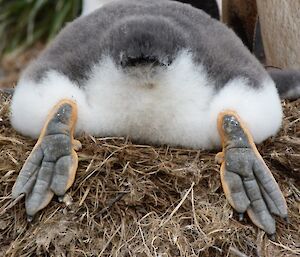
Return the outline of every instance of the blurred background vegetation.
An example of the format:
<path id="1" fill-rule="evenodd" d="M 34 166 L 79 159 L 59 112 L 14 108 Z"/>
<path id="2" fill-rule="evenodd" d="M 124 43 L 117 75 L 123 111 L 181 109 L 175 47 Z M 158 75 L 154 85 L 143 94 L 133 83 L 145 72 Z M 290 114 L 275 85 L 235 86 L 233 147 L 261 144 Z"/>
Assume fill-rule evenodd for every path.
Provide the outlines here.
<path id="1" fill-rule="evenodd" d="M 56 35 L 59 30 L 63 27 L 65 23 L 72 20 L 79 15 L 81 11 L 82 1 L 80 0 L 0 0 L 0 57 L 5 53 L 17 50 L 21 51 L 30 46 L 37 41 L 42 41 L 47 42 Z"/>

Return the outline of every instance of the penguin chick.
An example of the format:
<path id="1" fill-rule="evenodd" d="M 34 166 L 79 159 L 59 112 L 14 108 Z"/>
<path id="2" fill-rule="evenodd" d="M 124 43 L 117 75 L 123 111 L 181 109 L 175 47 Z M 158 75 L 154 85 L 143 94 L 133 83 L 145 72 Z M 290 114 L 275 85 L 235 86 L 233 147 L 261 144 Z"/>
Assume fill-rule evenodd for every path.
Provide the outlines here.
<path id="1" fill-rule="evenodd" d="M 12 113 L 11 120 L 14 127 L 23 134 L 33 137 L 38 137 L 50 110 L 61 98 L 70 98 L 77 102 L 79 113 L 76 132 L 86 132 L 101 136 L 110 135 L 130 135 L 133 139 L 148 143 L 177 145 L 187 147 L 212 149 L 221 145 L 216 123 L 218 113 L 224 109 L 235 109 L 247 123 L 256 143 L 258 143 L 277 132 L 280 127 L 282 115 L 281 105 L 273 82 L 265 70 L 243 45 L 233 32 L 224 25 L 212 19 L 203 12 L 188 5 L 173 1 L 113 1 L 87 16 L 81 17 L 68 25 L 39 57 L 24 72 L 16 88 L 12 103 Z M 132 66 L 133 62 L 143 61 L 142 65 Z"/>
<path id="2" fill-rule="evenodd" d="M 276 84 L 276 86 L 281 97 L 282 98 L 286 99 L 295 100 L 299 98 L 300 96 L 300 73 L 298 70 L 288 69 L 282 69 L 284 70 L 271 68 L 272 69 L 268 69 L 268 71 L 270 75 Z"/>
<path id="3" fill-rule="evenodd" d="M 39 137 L 36 145 L 23 167 L 13 189 L 13 198 L 26 193 L 26 212 L 31 217 L 48 204 L 54 193 L 62 197 L 74 181 L 78 160 L 75 151 L 78 145 L 73 136 L 82 132 L 98 136 L 127 136 L 136 141 L 149 144 L 162 144 L 203 149 L 222 148 L 222 153 L 218 155 L 221 164 L 221 177 L 225 195 L 232 206 L 240 213 L 248 212 L 252 221 L 269 234 L 275 234 L 275 221 L 271 214 L 287 217 L 287 210 L 285 201 L 276 182 L 257 151 L 254 142 L 259 143 L 277 132 L 281 125 L 282 111 L 280 100 L 274 82 L 266 71 L 231 30 L 199 9 L 175 1 L 149 0 L 116 0 L 67 25 L 41 55 L 24 72 L 16 88 L 11 107 L 11 122 L 14 128 L 26 136 Z"/>

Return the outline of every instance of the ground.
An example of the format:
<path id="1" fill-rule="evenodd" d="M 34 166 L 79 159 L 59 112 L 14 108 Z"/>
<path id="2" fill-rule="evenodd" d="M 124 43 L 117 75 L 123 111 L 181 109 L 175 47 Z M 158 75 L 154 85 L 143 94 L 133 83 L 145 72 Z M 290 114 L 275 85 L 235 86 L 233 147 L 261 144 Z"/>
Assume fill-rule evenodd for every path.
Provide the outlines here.
<path id="1" fill-rule="evenodd" d="M 285 114 L 282 128 L 276 137 L 271 138 L 257 147 L 281 187 L 288 204 L 290 224 L 277 218 L 277 234 L 276 241 L 269 240 L 265 233 L 253 225 L 248 218 L 241 222 L 226 200 L 220 183 L 219 166 L 214 160 L 215 152 L 173 148 L 166 146 L 158 146 L 138 145 L 126 138 L 95 138 L 89 135 L 82 135 L 79 139 L 84 147 L 78 152 L 79 166 L 75 182 L 69 191 L 67 198 L 73 202 L 68 206 L 55 199 L 42 211 L 38 213 L 32 223 L 27 223 L 23 199 L 11 200 L 11 190 L 19 171 L 34 145 L 36 141 L 23 136 L 14 131 L 9 122 L 9 111 L 10 97 L 0 92 L 0 256 L 168 256 L 296 256 L 300 254 L 300 99 L 294 102 L 282 101 Z M 40 46 L 36 46 L 27 52 L 2 58 L 0 69 L 0 87 L 9 87 L 15 84 L 21 69 L 26 66 L 27 62 L 39 52 Z"/>

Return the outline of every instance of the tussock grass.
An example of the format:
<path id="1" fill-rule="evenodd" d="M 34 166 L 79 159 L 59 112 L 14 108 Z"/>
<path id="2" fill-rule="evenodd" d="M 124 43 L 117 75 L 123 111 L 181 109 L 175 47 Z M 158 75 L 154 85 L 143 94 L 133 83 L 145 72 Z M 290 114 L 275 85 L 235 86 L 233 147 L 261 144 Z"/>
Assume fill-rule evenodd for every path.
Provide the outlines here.
<path id="1" fill-rule="evenodd" d="M 81 0 L 54 0 L 0 0 L 0 55 L 5 52 L 9 52 L 18 48 L 20 52 L 25 48 L 32 45 L 35 42 L 42 39 L 46 42 L 55 36 L 57 33 L 65 23 L 74 19 L 79 13 L 81 9 Z"/>

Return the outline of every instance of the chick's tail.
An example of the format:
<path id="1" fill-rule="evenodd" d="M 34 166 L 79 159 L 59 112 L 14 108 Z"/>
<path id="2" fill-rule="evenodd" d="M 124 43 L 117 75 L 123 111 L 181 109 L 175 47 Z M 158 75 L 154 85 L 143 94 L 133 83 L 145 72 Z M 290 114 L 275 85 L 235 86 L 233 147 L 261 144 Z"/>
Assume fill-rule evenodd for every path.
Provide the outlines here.
<path id="1" fill-rule="evenodd" d="M 111 32 L 107 41 L 111 42 L 109 46 L 110 50 L 110 55 L 114 57 L 116 63 L 122 66 L 123 68 L 148 64 L 168 65 L 173 61 L 180 49 L 184 48 L 185 42 L 184 32 L 179 28 L 175 26 L 174 22 L 164 17 L 155 17 L 150 15 L 148 16 L 138 16 L 122 20 Z"/>

